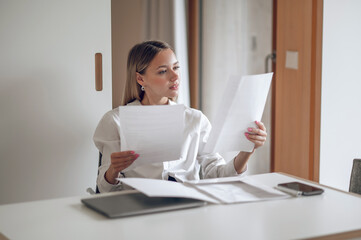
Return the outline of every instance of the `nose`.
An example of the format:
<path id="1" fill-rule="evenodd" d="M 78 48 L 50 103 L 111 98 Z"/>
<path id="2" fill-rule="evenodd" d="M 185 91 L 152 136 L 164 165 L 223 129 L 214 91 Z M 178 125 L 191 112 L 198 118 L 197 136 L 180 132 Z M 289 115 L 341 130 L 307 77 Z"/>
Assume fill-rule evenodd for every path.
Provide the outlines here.
<path id="1" fill-rule="evenodd" d="M 173 82 L 174 82 L 179 79 L 179 73 L 177 71 L 171 70 L 171 76 L 170 81 Z"/>

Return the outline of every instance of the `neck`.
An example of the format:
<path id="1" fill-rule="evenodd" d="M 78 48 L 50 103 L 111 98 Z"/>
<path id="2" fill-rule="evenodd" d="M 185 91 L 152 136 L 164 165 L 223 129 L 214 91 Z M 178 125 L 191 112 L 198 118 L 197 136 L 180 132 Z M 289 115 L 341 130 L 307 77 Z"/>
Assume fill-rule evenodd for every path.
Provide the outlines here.
<path id="1" fill-rule="evenodd" d="M 167 97 L 157 98 L 151 98 L 146 95 L 148 94 L 144 94 L 144 96 L 141 102 L 142 105 L 164 105 L 168 104 L 169 99 Z"/>

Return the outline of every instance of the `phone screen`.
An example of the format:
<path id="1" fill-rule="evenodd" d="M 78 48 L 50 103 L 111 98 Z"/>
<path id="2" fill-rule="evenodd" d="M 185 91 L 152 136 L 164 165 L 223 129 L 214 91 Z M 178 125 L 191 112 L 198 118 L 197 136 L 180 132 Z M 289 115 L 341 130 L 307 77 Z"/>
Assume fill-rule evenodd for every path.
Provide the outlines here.
<path id="1" fill-rule="evenodd" d="M 324 192 L 324 190 L 319 188 L 315 187 L 305 184 L 298 182 L 290 182 L 288 183 L 278 184 L 278 186 L 284 187 L 298 191 L 302 192 L 302 195 L 313 195 L 320 194 Z"/>

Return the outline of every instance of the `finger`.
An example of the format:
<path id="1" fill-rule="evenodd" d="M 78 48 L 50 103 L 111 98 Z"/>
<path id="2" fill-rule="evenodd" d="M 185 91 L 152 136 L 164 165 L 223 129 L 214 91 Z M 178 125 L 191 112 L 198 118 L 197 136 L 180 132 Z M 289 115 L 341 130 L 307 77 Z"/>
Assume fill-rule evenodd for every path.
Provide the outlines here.
<path id="1" fill-rule="evenodd" d="M 139 154 L 135 154 L 135 155 L 128 156 L 126 157 L 112 158 L 111 161 L 112 164 L 117 164 L 128 161 L 132 161 L 136 160 L 139 156 Z"/>
<path id="2" fill-rule="evenodd" d="M 266 141 L 266 137 L 264 136 L 256 135 L 246 134 L 246 137 L 251 140 L 263 141 L 264 142 Z"/>
<path id="3" fill-rule="evenodd" d="M 124 161 L 133 160 L 138 158 L 139 156 L 139 154 L 136 154 L 132 155 L 125 156 L 119 157 L 115 157 L 111 159 L 118 162 Z"/>
<path id="4" fill-rule="evenodd" d="M 115 168 L 114 169 L 118 172 L 122 171 L 131 165 L 134 161 L 133 159 L 133 161 L 129 161 L 125 162 L 124 163 L 120 165 Z"/>
<path id="5" fill-rule="evenodd" d="M 266 128 L 263 122 L 257 121 L 255 121 L 256 124 L 261 130 L 266 131 Z"/>
<path id="6" fill-rule="evenodd" d="M 111 165 L 113 166 L 111 167 L 117 168 L 122 167 L 128 164 L 133 162 L 134 161 L 136 160 L 128 160 L 126 161 L 119 162 Z"/>
<path id="7" fill-rule="evenodd" d="M 117 158 L 113 159 L 115 160 L 112 159 L 112 163 L 115 164 L 123 164 L 127 162 L 131 162 L 135 160 L 139 157 L 139 154 L 135 154 L 135 155 L 127 157 Z"/>
<path id="8" fill-rule="evenodd" d="M 135 152 L 133 151 L 123 151 L 121 152 L 113 152 L 111 155 L 112 158 L 129 157 L 127 156 L 135 155 Z"/>
<path id="9" fill-rule="evenodd" d="M 247 131 L 248 129 L 248 134 L 253 135 L 267 136 L 267 132 L 260 129 L 252 128 L 248 128 Z"/>
<path id="10" fill-rule="evenodd" d="M 112 164 L 112 167 L 115 169 L 123 168 L 123 169 L 133 163 L 135 160 L 132 160 L 128 161 L 124 161 L 116 164 Z"/>

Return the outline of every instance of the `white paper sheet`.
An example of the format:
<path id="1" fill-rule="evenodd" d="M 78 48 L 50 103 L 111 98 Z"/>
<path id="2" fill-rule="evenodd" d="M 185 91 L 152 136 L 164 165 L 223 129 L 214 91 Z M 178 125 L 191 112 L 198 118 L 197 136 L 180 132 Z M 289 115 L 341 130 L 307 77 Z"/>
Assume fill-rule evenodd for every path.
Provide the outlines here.
<path id="1" fill-rule="evenodd" d="M 198 199 L 212 203 L 223 203 L 227 204 L 231 203 L 259 201 L 281 199 L 290 197 L 289 195 L 254 181 L 251 177 L 240 178 L 235 177 L 233 178 L 222 178 L 214 179 L 214 181 L 202 180 L 193 183 L 189 182 L 183 183 L 162 180 L 139 178 L 118 178 L 119 181 L 130 186 L 151 197 L 181 197 Z"/>
<path id="2" fill-rule="evenodd" d="M 216 115 L 212 124 L 212 130 L 206 145 L 204 151 L 208 153 L 220 152 L 241 151 L 251 152 L 255 145 L 247 139 L 244 134 L 247 130 L 248 127 L 257 127 L 254 121 L 261 120 L 264 108 L 272 79 L 273 73 L 268 73 L 266 74 L 254 75 L 239 77 L 231 77 L 228 83 Z"/>
<path id="3" fill-rule="evenodd" d="M 233 176 L 231 177 L 213 178 L 205 179 L 195 180 L 185 181 L 185 183 L 194 184 L 202 185 L 203 184 L 211 184 L 222 183 L 235 182 L 240 181 L 248 176 Z"/>
<path id="4" fill-rule="evenodd" d="M 192 186 L 187 186 L 181 183 L 170 181 L 153 179 L 137 178 L 118 178 L 117 180 L 134 188 L 150 197 L 180 197 L 197 199 L 213 203 L 218 203 L 219 201 L 207 196 L 207 195 L 200 192 Z"/>
<path id="5" fill-rule="evenodd" d="M 232 182 L 227 181 L 209 184 L 194 184 L 194 187 L 201 191 L 201 192 L 206 193 L 216 199 L 221 203 L 229 204 L 231 203 L 246 202 L 263 201 L 267 200 L 288 198 L 289 196 L 265 185 L 258 183 L 247 177 L 241 180 Z"/>
<path id="6" fill-rule="evenodd" d="M 180 157 L 183 138 L 184 120 L 184 113 L 185 109 L 184 105 L 181 104 L 177 105 L 147 106 L 127 106 L 119 107 L 120 127 L 121 151 L 126 151 L 131 150 L 140 155 L 125 171 L 128 171 L 139 165 L 148 164 L 167 161 L 178 160 Z"/>

